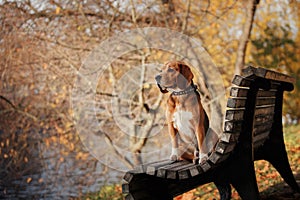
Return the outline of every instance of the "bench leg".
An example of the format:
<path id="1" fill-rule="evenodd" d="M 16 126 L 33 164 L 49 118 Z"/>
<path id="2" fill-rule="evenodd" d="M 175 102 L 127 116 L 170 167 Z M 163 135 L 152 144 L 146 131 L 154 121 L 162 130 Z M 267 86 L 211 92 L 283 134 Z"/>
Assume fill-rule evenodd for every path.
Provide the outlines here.
<path id="1" fill-rule="evenodd" d="M 141 200 L 173 200 L 173 198 L 169 193 L 168 195 L 168 190 L 167 185 L 165 181 L 159 178 L 144 174 L 135 174 L 130 182 L 129 181 L 130 194 L 128 199 Z"/>
<path id="2" fill-rule="evenodd" d="M 220 196 L 220 200 L 230 200 L 231 198 L 231 187 L 229 183 L 226 183 L 214 182 L 219 192 Z"/>
<path id="3" fill-rule="evenodd" d="M 237 191 L 240 196 L 243 200 L 258 200 L 260 199 L 259 194 L 255 173 L 254 164 L 250 158 L 248 159 L 244 159 L 240 160 L 240 162 L 232 166 L 232 170 L 231 173 L 233 174 L 231 180 L 232 185 Z"/>
<path id="4" fill-rule="evenodd" d="M 284 180 L 295 192 L 299 192 L 300 194 L 300 189 L 298 184 L 297 183 L 290 167 L 287 154 L 284 143 L 283 138 L 279 140 L 274 140 L 269 143 L 268 142 L 266 146 L 265 144 L 265 151 L 266 151 L 265 155 L 265 159 L 270 162 L 279 173 Z M 276 142 L 278 144 L 273 144 Z"/>

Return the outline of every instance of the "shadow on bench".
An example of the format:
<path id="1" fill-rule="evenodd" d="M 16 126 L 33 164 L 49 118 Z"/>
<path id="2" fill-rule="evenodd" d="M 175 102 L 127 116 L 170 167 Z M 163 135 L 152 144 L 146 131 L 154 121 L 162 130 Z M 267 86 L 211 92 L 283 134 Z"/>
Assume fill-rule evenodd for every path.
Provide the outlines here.
<path id="1" fill-rule="evenodd" d="M 296 182 L 290 167 L 284 143 L 282 121 L 282 113 L 283 95 L 284 91 L 292 91 L 294 79 L 289 76 L 276 72 L 262 68 L 255 68 L 250 66 L 243 70 L 242 76 L 236 75 L 232 81 L 233 85 L 230 91 L 230 96 L 227 102 L 227 107 L 225 116 L 224 129 L 214 150 L 210 155 L 208 161 L 201 164 L 195 164 L 184 161 L 176 162 L 168 160 L 159 161 L 142 165 L 133 170 L 127 172 L 124 177 L 124 183 L 122 186 L 123 193 L 127 194 L 126 199 L 157 200 L 167 200 L 199 186 L 210 182 L 214 182 L 218 189 L 223 200 L 230 199 L 231 193 L 230 183 L 236 189 L 242 199 L 247 199 L 252 200 L 259 199 L 259 195 L 254 168 L 254 160 L 259 160 L 263 159 L 269 161 L 277 170 L 288 185 L 296 192 L 300 192 L 299 187 Z"/>

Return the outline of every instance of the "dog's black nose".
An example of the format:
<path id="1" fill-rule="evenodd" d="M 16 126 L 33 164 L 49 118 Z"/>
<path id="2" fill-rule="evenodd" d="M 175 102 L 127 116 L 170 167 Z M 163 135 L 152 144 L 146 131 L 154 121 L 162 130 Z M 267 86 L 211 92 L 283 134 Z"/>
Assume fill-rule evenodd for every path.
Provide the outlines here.
<path id="1" fill-rule="evenodd" d="M 160 82 L 161 78 L 161 75 L 157 75 L 155 78 L 156 81 L 159 82 Z"/>

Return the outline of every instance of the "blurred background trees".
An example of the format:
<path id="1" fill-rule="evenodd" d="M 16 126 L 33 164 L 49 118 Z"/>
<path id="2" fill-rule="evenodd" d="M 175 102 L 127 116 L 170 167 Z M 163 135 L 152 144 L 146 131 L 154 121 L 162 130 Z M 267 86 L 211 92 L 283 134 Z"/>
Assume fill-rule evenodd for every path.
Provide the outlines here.
<path id="1" fill-rule="evenodd" d="M 92 156 L 82 144 L 76 132 L 70 100 L 76 75 L 83 62 L 93 49 L 102 41 L 120 32 L 140 27 L 164 27 L 175 30 L 200 40 L 221 73 L 225 88 L 229 87 L 235 68 L 239 43 L 244 34 L 243 30 L 247 19 L 247 1 L 228 0 L 224 1 L 158 0 L 135 0 L 115 1 L 109 0 L 101 1 L 87 0 L 83 1 L 77 0 L 13 1 L 1 0 L 0 5 L 0 122 L 0 197 L 18 194 L 22 197 L 45 197 L 51 193 L 56 196 L 79 197 L 91 191 L 95 191 L 106 182 L 117 182 L 120 175 L 114 177 L 107 173 L 108 168 Z M 300 98 L 300 69 L 299 64 L 300 46 L 300 2 L 295 0 L 274 1 L 260 0 L 253 19 L 252 28 L 245 54 L 245 63 L 251 63 L 289 74 L 296 78 L 295 90 L 285 98 L 284 112 L 288 123 L 298 123 L 300 116 L 299 108 Z M 115 61 L 107 77 L 119 77 L 132 66 L 138 66 L 156 61 L 160 63 L 174 57 L 165 52 L 153 52 L 149 55 L 146 51 L 139 51 Z M 135 152 L 140 152 L 147 142 L 130 141 L 136 146 Z M 138 158 L 125 160 L 130 167 L 139 162 Z M 153 96 L 157 89 L 150 86 L 144 91 Z M 160 105 L 153 99 L 148 99 L 154 105 Z M 134 109 L 143 109 L 139 103 Z M 108 138 L 107 142 L 113 142 L 115 138 Z M 112 80 L 107 79 L 109 85 L 113 85 Z M 100 99 L 110 96 L 101 94 Z M 32 186 L 28 190 L 27 185 Z"/>

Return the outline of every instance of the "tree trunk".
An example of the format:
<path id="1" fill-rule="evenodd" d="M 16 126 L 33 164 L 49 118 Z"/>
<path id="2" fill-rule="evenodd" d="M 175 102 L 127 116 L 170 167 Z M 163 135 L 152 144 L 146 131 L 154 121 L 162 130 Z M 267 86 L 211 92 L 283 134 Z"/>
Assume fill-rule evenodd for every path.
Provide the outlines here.
<path id="1" fill-rule="evenodd" d="M 251 33 L 253 22 L 255 14 L 256 6 L 258 5 L 259 1 L 260 0 L 247 0 L 246 11 L 246 21 L 244 25 L 243 32 L 243 33 L 239 41 L 239 45 L 237 51 L 237 57 L 235 65 L 235 74 L 239 74 L 241 73 L 241 69 L 244 67 L 245 61 L 245 55 L 247 46 Z"/>

